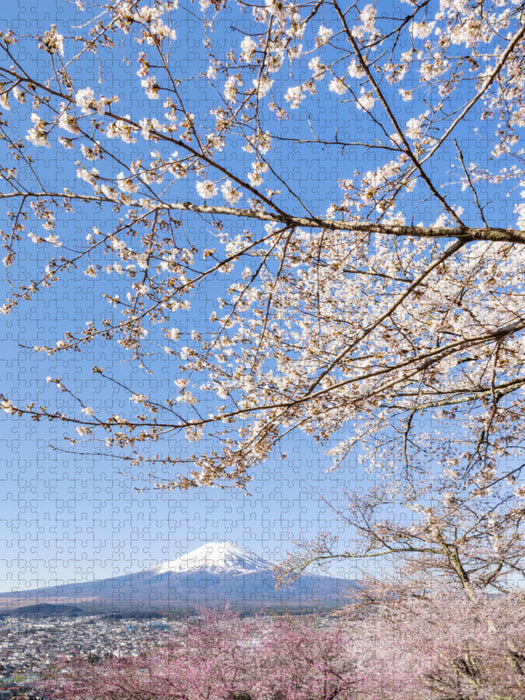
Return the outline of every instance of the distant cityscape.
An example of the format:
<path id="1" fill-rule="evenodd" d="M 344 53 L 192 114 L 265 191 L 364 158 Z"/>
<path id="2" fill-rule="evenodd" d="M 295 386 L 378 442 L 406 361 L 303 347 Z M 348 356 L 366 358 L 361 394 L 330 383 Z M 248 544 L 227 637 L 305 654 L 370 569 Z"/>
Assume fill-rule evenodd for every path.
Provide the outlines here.
<path id="1" fill-rule="evenodd" d="M 78 655 L 96 662 L 112 656 L 120 658 L 135 655 L 160 643 L 163 633 L 174 633 L 182 627 L 182 622 L 160 618 L 138 619 L 107 615 L 73 616 L 61 614 L 41 614 L 34 612 L 30 614 L 7 615 L 0 619 L 0 700 L 23 699 L 39 700 L 45 696 L 31 688 L 40 679 L 42 672 L 59 657 L 72 658 Z"/>

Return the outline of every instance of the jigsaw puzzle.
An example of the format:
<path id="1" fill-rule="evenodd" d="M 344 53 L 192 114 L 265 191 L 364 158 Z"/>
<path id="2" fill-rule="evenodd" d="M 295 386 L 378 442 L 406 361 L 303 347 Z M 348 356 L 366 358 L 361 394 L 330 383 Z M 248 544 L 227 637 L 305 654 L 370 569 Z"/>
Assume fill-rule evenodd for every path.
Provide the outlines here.
<path id="1" fill-rule="evenodd" d="M 212 698 L 219 700 L 523 698 L 523 497 L 523 257 L 525 226 L 523 155 L 525 15 L 520 3 L 459 0 L 386 2 L 194 0 L 32 1 L 5 6 L 0 31 L 0 190 L 3 263 L 1 318 L 0 698 Z"/>

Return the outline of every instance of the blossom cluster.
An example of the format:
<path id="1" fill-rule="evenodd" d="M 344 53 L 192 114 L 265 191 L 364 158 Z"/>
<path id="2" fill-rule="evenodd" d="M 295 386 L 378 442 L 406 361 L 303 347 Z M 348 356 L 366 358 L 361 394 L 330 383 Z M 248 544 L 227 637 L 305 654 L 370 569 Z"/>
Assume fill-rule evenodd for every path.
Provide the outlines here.
<path id="1" fill-rule="evenodd" d="M 524 618 L 518 597 L 494 601 L 486 599 L 477 604 L 455 598 L 419 595 L 413 591 L 413 597 L 398 596 L 396 601 L 379 598 L 380 586 L 371 585 L 367 594 L 374 608 L 365 615 L 335 618 L 325 616 L 240 618 L 228 612 L 201 610 L 198 622 L 184 622 L 179 634 L 164 633 L 137 657 L 91 663 L 79 658 L 57 660 L 42 688 L 57 700 L 76 700 L 87 696 L 108 699 L 131 700 L 138 697 L 167 700 L 179 698 L 221 700 L 225 698 L 280 698 L 284 700 L 377 700 L 436 700 L 443 697 L 467 697 L 474 685 L 477 697 L 502 697 L 519 700 L 522 696 Z"/>

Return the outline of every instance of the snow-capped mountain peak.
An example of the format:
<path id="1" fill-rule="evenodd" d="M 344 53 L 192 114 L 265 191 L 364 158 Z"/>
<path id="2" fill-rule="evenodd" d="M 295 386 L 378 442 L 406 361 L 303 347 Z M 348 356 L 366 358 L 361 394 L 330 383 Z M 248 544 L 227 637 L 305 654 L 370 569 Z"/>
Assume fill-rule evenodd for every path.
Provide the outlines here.
<path id="1" fill-rule="evenodd" d="M 58 585 L 34 590 L 0 594 L 0 611 L 39 603 L 80 605 L 86 611 L 99 611 L 125 612 L 141 610 L 191 610 L 199 606 L 223 606 L 227 604 L 251 610 L 272 607 L 300 608 L 309 607 L 329 608 L 348 601 L 349 591 L 357 586 L 355 582 L 303 573 L 293 585 L 276 590 L 272 567 L 269 562 L 227 542 L 211 542 L 189 553 L 151 568 L 105 579 Z"/>
<path id="2" fill-rule="evenodd" d="M 163 563 L 153 569 L 152 574 L 195 572 L 206 572 L 216 574 L 244 574 L 271 570 L 272 564 L 264 559 L 227 542 L 211 542 L 175 559 Z"/>

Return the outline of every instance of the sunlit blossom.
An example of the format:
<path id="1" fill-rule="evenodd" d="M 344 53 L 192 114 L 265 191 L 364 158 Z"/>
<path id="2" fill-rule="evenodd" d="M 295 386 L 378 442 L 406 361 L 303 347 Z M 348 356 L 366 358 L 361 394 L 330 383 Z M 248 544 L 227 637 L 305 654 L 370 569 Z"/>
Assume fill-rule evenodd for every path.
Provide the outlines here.
<path id="1" fill-rule="evenodd" d="M 213 197 L 217 195 L 218 191 L 217 185 L 213 182 L 209 180 L 204 180 L 196 183 L 197 194 L 204 199 L 208 199 Z"/>

